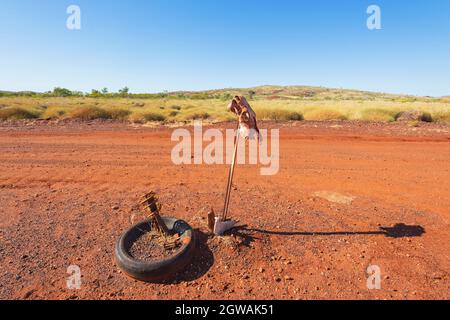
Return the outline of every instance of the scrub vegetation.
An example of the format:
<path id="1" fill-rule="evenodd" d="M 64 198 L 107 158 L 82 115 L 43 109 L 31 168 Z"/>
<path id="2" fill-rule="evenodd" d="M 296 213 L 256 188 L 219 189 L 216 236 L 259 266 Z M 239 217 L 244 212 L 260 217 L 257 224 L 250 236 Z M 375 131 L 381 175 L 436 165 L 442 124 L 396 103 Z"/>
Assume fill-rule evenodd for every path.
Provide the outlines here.
<path id="1" fill-rule="evenodd" d="M 77 119 L 81 120 L 110 119 L 142 123 L 155 121 L 164 122 L 188 122 L 198 119 L 212 121 L 228 121 L 234 119 L 233 115 L 226 110 L 226 106 L 234 95 L 245 95 L 261 120 L 317 121 L 336 120 L 348 120 L 386 122 L 391 122 L 402 119 L 401 115 L 406 113 L 414 115 L 410 121 L 443 122 L 450 123 L 450 97 L 420 97 L 317 87 L 295 86 L 261 86 L 247 89 L 227 89 L 198 92 L 167 92 L 152 94 L 133 94 L 126 87 L 115 93 L 109 93 L 107 89 L 93 90 L 89 93 L 76 92 L 63 88 L 56 88 L 52 91 L 44 93 L 26 92 L 8 92 L 0 91 L 0 120 L 41 119 Z"/>

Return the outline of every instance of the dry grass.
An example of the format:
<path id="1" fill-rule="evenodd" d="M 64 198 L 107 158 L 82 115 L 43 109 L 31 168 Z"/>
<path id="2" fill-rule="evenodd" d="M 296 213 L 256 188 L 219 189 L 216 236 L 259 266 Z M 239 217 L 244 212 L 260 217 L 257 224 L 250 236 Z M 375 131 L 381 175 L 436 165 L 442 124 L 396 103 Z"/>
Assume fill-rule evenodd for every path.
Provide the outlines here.
<path id="1" fill-rule="evenodd" d="M 67 108 L 54 106 L 52 107 L 46 108 L 40 116 L 40 118 L 48 120 L 55 119 L 59 119 L 64 117 L 67 112 Z"/>
<path id="2" fill-rule="evenodd" d="M 283 120 L 300 121 L 304 119 L 302 114 L 300 112 L 289 110 L 283 109 L 279 109 L 259 108 L 254 111 L 256 112 L 259 119 L 266 120 Z"/>
<path id="3" fill-rule="evenodd" d="M 347 116 L 344 115 L 344 114 L 337 110 L 329 109 L 325 108 L 323 109 L 319 109 L 311 110 L 309 111 L 304 114 L 304 118 L 307 120 L 321 121 L 330 120 L 347 120 Z"/>
<path id="4" fill-rule="evenodd" d="M 24 108 L 18 107 L 10 107 L 6 108 L 0 109 L 0 120 L 12 120 L 29 119 L 33 119 L 38 117 L 38 114 Z"/>
<path id="5" fill-rule="evenodd" d="M 134 123 L 140 123 L 153 122 L 157 121 L 161 122 L 166 120 L 166 116 L 164 114 L 156 112 L 134 112 L 136 113 L 132 113 L 128 116 L 128 120 L 129 120 Z"/>
<path id="6" fill-rule="evenodd" d="M 70 118 L 78 119 L 83 120 L 107 119 L 111 118 L 110 114 L 104 109 L 99 107 L 90 106 L 86 107 L 82 107 L 76 108 L 70 111 L 68 114 Z"/>
<path id="7" fill-rule="evenodd" d="M 435 112 L 432 116 L 433 121 L 437 122 L 441 122 L 450 123 L 450 110 L 444 110 L 436 112 Z"/>
<path id="8" fill-rule="evenodd" d="M 71 118 L 90 120 L 98 118 L 124 120 L 143 123 L 150 121 L 163 121 L 167 123 L 188 122 L 197 119 L 212 121 L 228 121 L 236 118 L 226 108 L 230 97 L 235 94 L 247 94 L 247 89 L 228 89 L 226 90 L 211 91 L 202 95 L 198 93 L 189 95 L 174 94 L 168 97 L 148 98 L 116 98 L 68 97 L 64 98 L 50 97 L 0 97 L 0 119 L 5 120 L 9 119 L 34 118 L 48 119 Z M 423 113 L 422 121 L 450 122 L 450 100 L 433 98 L 425 98 L 323 88 L 303 87 L 281 87 L 266 86 L 255 89 L 257 93 L 249 102 L 255 110 L 259 119 L 272 120 L 332 120 L 395 121 L 398 114 L 405 111 L 419 111 Z M 203 98 L 213 96 L 218 98 Z"/>
<path id="9" fill-rule="evenodd" d="M 365 121 L 384 122 L 391 122 L 395 121 L 397 117 L 400 112 L 397 108 L 390 109 L 376 108 L 368 108 L 370 109 L 365 109 L 361 111 L 361 120 Z"/>

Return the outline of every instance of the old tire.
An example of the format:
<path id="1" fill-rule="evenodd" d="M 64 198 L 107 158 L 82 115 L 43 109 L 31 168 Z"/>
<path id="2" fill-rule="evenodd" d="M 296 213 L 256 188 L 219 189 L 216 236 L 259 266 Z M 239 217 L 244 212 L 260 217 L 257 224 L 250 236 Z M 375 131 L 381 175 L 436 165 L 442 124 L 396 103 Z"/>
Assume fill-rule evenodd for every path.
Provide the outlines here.
<path id="1" fill-rule="evenodd" d="M 167 280 L 188 265 L 192 259 L 195 247 L 195 237 L 192 228 L 185 222 L 176 218 L 162 217 L 164 222 L 170 231 L 178 233 L 181 236 L 182 244 L 181 248 L 172 256 L 166 259 L 151 261 L 141 261 L 136 259 L 131 256 L 130 251 L 132 245 L 142 234 L 151 230 L 151 224 L 149 219 L 136 224 L 123 233 L 117 242 L 115 250 L 116 259 L 117 263 L 121 270 L 131 277 L 142 281 L 153 282 Z"/>

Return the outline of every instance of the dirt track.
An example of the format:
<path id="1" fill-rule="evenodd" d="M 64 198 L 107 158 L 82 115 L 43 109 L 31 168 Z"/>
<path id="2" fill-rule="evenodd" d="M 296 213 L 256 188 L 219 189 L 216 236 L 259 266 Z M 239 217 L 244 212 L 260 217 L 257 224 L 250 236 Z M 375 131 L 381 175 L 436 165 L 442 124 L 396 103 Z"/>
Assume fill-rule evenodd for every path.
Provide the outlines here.
<path id="1" fill-rule="evenodd" d="M 227 166 L 174 166 L 169 153 L 175 144 L 169 140 L 172 129 L 133 127 L 118 123 L 69 124 L 0 125 L 0 298 L 57 299 L 95 298 L 118 299 L 232 299 L 236 298 L 281 299 L 391 299 L 417 298 L 450 299 L 450 126 L 422 125 L 417 129 L 402 124 L 302 123 L 295 124 L 262 123 L 261 127 L 280 127 L 280 172 L 274 176 L 260 176 L 258 166 L 241 166 L 237 168 L 231 207 L 232 215 L 249 226 L 232 237 L 212 238 L 206 234 L 206 213 L 210 207 L 221 210 L 227 171 Z M 150 188 L 158 191 L 164 204 L 163 213 L 184 219 L 199 230 L 201 243 L 194 264 L 172 284 L 149 284 L 137 282 L 123 275 L 116 267 L 113 255 L 115 241 L 125 228 L 144 217 L 137 205 L 139 197 Z M 366 286 L 366 270 L 369 265 L 379 265 L 382 273 L 382 290 L 368 290 Z M 66 289 L 67 267 L 74 264 L 80 266 L 82 275 L 82 290 L 75 291 Z"/>

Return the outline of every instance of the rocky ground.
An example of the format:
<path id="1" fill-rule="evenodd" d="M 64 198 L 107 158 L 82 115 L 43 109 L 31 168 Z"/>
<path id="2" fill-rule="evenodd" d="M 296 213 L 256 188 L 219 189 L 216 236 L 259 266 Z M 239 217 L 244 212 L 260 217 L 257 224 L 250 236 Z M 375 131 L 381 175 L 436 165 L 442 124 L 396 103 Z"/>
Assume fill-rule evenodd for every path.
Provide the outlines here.
<path id="1" fill-rule="evenodd" d="M 270 122 L 261 124 L 261 128 L 280 128 L 280 170 L 276 176 L 261 176 L 259 166 L 245 165 L 237 167 L 230 214 L 246 226 L 234 231 L 231 236 L 215 237 L 208 235 L 206 214 L 212 207 L 221 212 L 228 169 L 226 165 L 173 165 L 170 154 L 174 144 L 170 138 L 173 128 L 133 126 L 114 122 L 35 122 L 1 123 L 0 133 L 0 299 L 9 299 L 360 299 L 450 299 L 450 126 L 431 124 L 328 122 Z M 170 282 L 159 284 L 137 282 L 122 274 L 114 262 L 114 245 L 120 234 L 133 223 L 146 217 L 138 205 L 140 197 L 151 189 L 157 191 L 163 204 L 163 214 L 184 219 L 195 228 L 200 241 L 192 265 Z M 78 265 L 81 271 L 81 290 L 69 290 L 66 284 L 69 265 Z M 372 265 L 380 266 L 381 274 L 381 289 L 367 289 L 367 268 Z"/>

